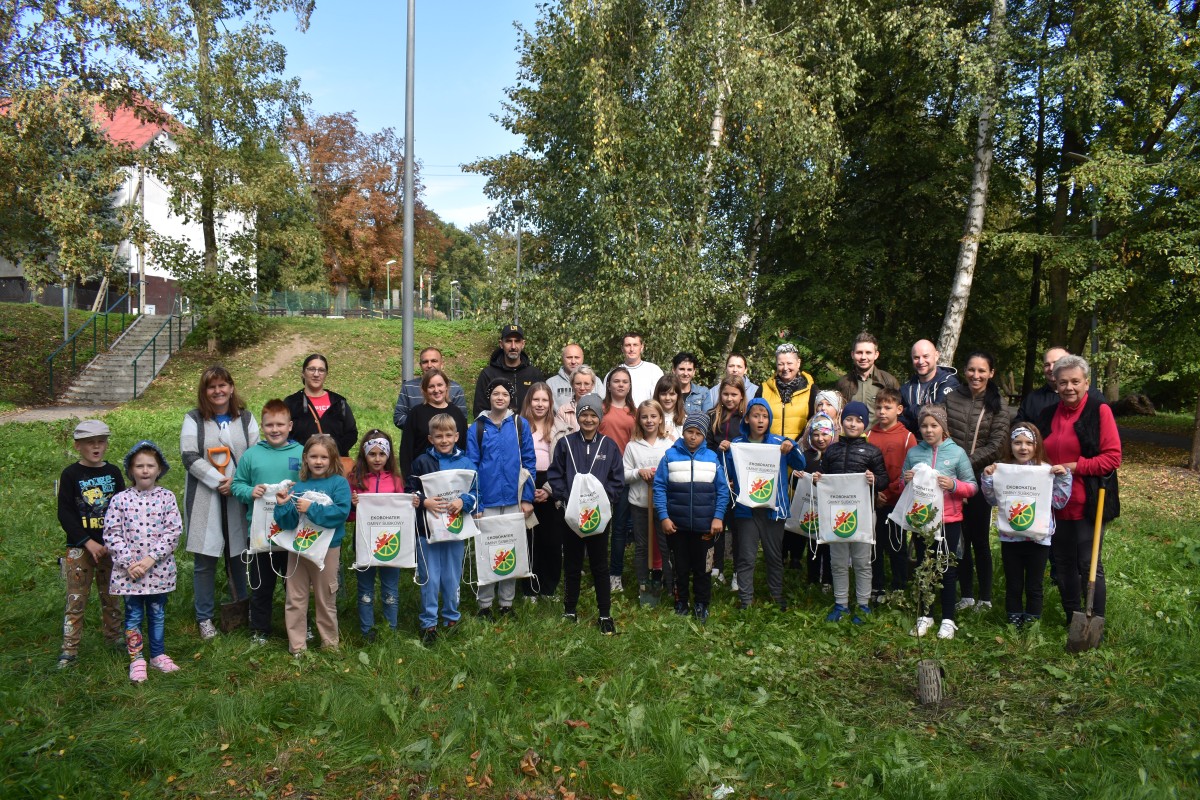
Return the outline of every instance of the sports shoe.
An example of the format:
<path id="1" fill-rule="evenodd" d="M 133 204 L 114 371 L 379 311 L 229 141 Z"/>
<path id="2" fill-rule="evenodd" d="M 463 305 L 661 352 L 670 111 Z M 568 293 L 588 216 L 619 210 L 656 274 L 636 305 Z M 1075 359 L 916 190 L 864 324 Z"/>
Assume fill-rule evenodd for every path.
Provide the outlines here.
<path id="1" fill-rule="evenodd" d="M 739 586 L 738 579 L 736 574 L 734 574 L 731 579 L 730 588 L 731 592 L 735 593 L 739 591 Z"/>
<path id="2" fill-rule="evenodd" d="M 477 609 L 475 616 L 480 619 L 489 619 L 489 620 L 493 618 L 493 612 L 491 607 Z"/>
<path id="3" fill-rule="evenodd" d="M 420 634 L 420 640 L 422 645 L 426 647 L 430 647 L 436 643 L 438 635 L 438 631 L 436 625 L 431 627 L 421 629 Z"/>
<path id="4" fill-rule="evenodd" d="M 860 604 L 857 608 L 851 621 L 853 624 L 860 625 L 866 622 L 864 618 L 872 614 L 872 610 L 868 605 Z"/>
<path id="5" fill-rule="evenodd" d="M 676 615 L 687 616 L 689 612 L 687 603 L 681 600 L 677 600 L 675 603 L 674 610 Z"/>
<path id="6" fill-rule="evenodd" d="M 618 593 L 623 591 L 622 577 L 618 575 L 614 576 L 610 576 L 610 590 L 614 593 Z"/>
<path id="7" fill-rule="evenodd" d="M 539 596 L 535 594 L 527 596 L 528 602 L 535 604 L 539 601 Z"/>
<path id="8" fill-rule="evenodd" d="M 261 632 L 254 632 L 251 637 L 251 644 L 258 646 L 262 646 L 268 644 L 268 634 Z"/>
<path id="9" fill-rule="evenodd" d="M 144 658 L 139 658 L 130 662 L 129 673 L 129 678 L 131 682 L 139 684 L 147 680 L 147 665 Z"/>
<path id="10" fill-rule="evenodd" d="M 562 613 L 562 619 L 567 622 L 574 623 L 578 622 L 577 612 L 572 611 Z"/>
<path id="11" fill-rule="evenodd" d="M 974 607 L 976 601 L 970 597 L 964 597 L 958 601 L 955 606 L 955 610 L 960 611 Z"/>
<path id="12" fill-rule="evenodd" d="M 503 605 L 499 607 L 498 612 L 501 617 L 510 616 L 514 614 L 514 610 L 512 606 L 503 606 Z"/>
<path id="13" fill-rule="evenodd" d="M 1007 615 L 1008 624 L 1009 624 L 1019 629 L 1024 625 L 1025 615 L 1021 613 L 1011 613 Z"/>
<path id="14" fill-rule="evenodd" d="M 77 662 L 76 656 L 63 653 L 58 658 L 56 664 L 57 669 L 61 670 L 73 668 Z"/>
<path id="15" fill-rule="evenodd" d="M 610 636 L 615 634 L 615 625 L 614 620 L 610 617 L 600 617 L 598 623 L 599 630 L 602 635 Z"/>
<path id="16" fill-rule="evenodd" d="M 842 617 L 849 614 L 850 610 L 848 606 L 837 604 L 836 603 L 826 617 L 826 621 L 829 622 L 835 623 L 839 622 Z"/>
<path id="17" fill-rule="evenodd" d="M 199 621 L 199 632 L 202 639 L 206 641 L 216 638 L 219 634 L 214 624 L 211 619 Z"/>
<path id="18" fill-rule="evenodd" d="M 362 633 L 362 638 L 365 644 L 372 644 L 376 642 L 377 638 L 377 634 L 376 629 L 372 628 Z"/>
<path id="19" fill-rule="evenodd" d="M 910 630 L 910 635 L 919 638 L 926 635 L 933 625 L 934 621 L 931 617 L 923 616 L 919 616 L 913 629 Z"/>
<path id="20" fill-rule="evenodd" d="M 1026 613 L 1022 615 L 1023 619 L 1023 625 L 1027 626 L 1040 621 L 1040 615 Z"/>
<path id="21" fill-rule="evenodd" d="M 822 583 L 821 586 L 821 591 L 826 594 L 832 594 L 833 590 L 832 584 L 828 583 Z"/>
<path id="22" fill-rule="evenodd" d="M 180 668 L 168 655 L 164 654 L 150 659 L 150 666 L 164 673 L 171 673 L 179 670 Z"/>
<path id="23" fill-rule="evenodd" d="M 778 609 L 780 612 L 787 611 L 789 606 L 787 601 L 784 597 L 780 597 L 775 599 L 775 602 Z"/>
<path id="24" fill-rule="evenodd" d="M 313 641 L 314 635 L 311 626 L 307 626 L 306 629 L 306 635 L 305 637 L 306 641 Z"/>
<path id="25" fill-rule="evenodd" d="M 953 639 L 958 626 L 952 620 L 946 619 L 942 619 L 937 635 L 938 638 L 946 640 Z"/>
<path id="26" fill-rule="evenodd" d="M 871 602 L 878 605 L 886 603 L 887 599 L 887 593 L 883 590 L 873 591 L 871 597 Z"/>
<path id="27" fill-rule="evenodd" d="M 725 583 L 725 577 L 723 573 L 719 570 L 714 568 L 711 572 L 712 579 L 719 583 Z"/>
<path id="28" fill-rule="evenodd" d="M 693 610 L 693 616 L 702 623 L 705 623 L 709 614 L 707 604 L 700 603 L 696 603 Z"/>
<path id="29" fill-rule="evenodd" d="M 991 610 L 993 606 L 992 601 L 978 601 L 975 605 L 973 611 L 980 613 L 984 613 Z"/>

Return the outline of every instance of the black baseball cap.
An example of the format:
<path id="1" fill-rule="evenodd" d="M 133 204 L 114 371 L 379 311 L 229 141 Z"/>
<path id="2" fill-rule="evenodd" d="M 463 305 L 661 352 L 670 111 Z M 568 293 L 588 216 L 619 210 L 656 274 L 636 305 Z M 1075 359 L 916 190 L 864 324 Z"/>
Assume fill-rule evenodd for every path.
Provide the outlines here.
<path id="1" fill-rule="evenodd" d="M 525 336 L 521 327 L 516 324 L 507 324 L 500 330 L 500 339 L 502 340 L 514 337 L 521 340 L 525 340 Z"/>

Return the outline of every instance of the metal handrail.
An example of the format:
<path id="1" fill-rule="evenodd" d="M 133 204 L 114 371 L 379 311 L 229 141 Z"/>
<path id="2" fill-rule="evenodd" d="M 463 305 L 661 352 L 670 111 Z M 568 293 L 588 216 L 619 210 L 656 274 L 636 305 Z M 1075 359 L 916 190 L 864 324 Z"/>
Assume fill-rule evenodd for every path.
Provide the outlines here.
<path id="1" fill-rule="evenodd" d="M 151 367 L 152 373 L 151 382 L 157 371 L 157 342 L 164 329 L 167 329 L 168 339 L 166 352 L 168 356 L 182 346 L 185 337 L 181 327 L 185 314 L 180 310 L 176 310 L 167 318 L 154 335 L 131 361 L 133 372 L 132 399 L 136 399 L 139 395 L 137 375 L 138 371 L 138 362 L 147 349 L 151 349 Z M 177 298 L 175 304 L 176 308 L 181 308 Z M 172 323 L 177 323 L 173 330 Z"/>
<path id="2" fill-rule="evenodd" d="M 126 304 L 130 297 L 129 291 L 117 299 L 106 311 L 93 314 L 58 348 L 45 359 L 48 367 L 49 393 L 51 397 L 55 397 L 54 384 L 54 359 L 59 355 L 70 345 L 71 349 L 71 372 L 75 371 L 77 367 L 77 341 L 86 328 L 91 327 L 93 336 L 92 347 L 93 356 L 97 354 L 98 336 L 96 321 L 98 317 L 104 316 L 104 345 L 106 349 L 110 346 L 109 338 L 108 317 L 117 307 Z M 122 310 L 121 317 L 120 331 L 125 330 L 125 317 L 135 316 Z"/>

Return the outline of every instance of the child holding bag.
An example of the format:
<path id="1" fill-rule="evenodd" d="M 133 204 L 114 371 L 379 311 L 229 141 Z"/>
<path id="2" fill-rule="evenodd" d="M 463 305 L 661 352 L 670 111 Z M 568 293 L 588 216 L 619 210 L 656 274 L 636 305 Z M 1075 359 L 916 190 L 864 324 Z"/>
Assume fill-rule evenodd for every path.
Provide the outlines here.
<path id="1" fill-rule="evenodd" d="M 351 504 L 356 510 L 360 493 L 403 493 L 402 481 L 396 462 L 392 440 L 388 434 L 377 428 L 367 431 L 360 443 L 357 457 L 351 475 Z M 392 630 L 398 629 L 398 614 L 400 567 L 373 566 L 357 571 L 357 588 L 360 631 L 365 641 L 369 643 L 376 641 L 374 609 L 376 597 L 375 578 L 379 577 L 379 592 L 384 616 Z"/>
<path id="2" fill-rule="evenodd" d="M 1009 623 L 1018 628 L 1040 619 L 1043 606 L 1043 577 L 1049 555 L 1054 526 L 1054 515 L 1049 516 L 1050 533 L 1042 538 L 1023 537 L 1000 530 L 999 535 L 1006 586 L 1006 611 Z M 1034 425 L 1018 423 L 1009 434 L 1009 439 L 1002 452 L 1000 463 L 1019 465 L 1049 465 L 1040 433 Z M 1070 498 L 1073 474 L 1064 465 L 1053 465 L 1050 469 L 1053 476 L 1052 509 L 1064 508 Z M 998 506 L 1002 499 L 995 493 L 994 476 L 997 465 L 991 464 L 983 469 L 981 475 L 981 490 L 989 505 Z"/>
<path id="3" fill-rule="evenodd" d="M 147 679 L 147 661 L 144 654 L 142 629 L 144 624 L 149 642 L 150 665 L 165 674 L 180 669 L 165 652 L 165 611 L 168 595 L 176 587 L 176 566 L 173 554 L 182 534 L 182 521 L 174 494 L 156 483 L 170 469 L 161 451 L 151 440 L 137 442 L 125 456 L 124 469 L 133 485 L 113 497 L 105 516 L 104 543 L 112 557 L 113 567 L 109 590 L 111 594 L 124 596 L 126 645 L 130 660 L 129 679 L 136 684 Z"/>
<path id="4" fill-rule="evenodd" d="M 324 649 L 335 649 L 340 645 L 336 607 L 340 546 L 345 534 L 345 523 L 351 509 L 351 494 L 349 485 L 344 477 L 337 442 L 328 434 L 314 434 L 305 442 L 300 472 L 300 481 L 293 486 L 291 492 L 281 491 L 276 495 L 275 520 L 283 530 L 297 528 L 302 513 L 314 524 L 334 531 L 322 568 L 309 559 L 289 552 L 287 569 L 285 621 L 289 642 L 289 652 L 298 657 L 306 651 L 307 613 L 310 594 L 314 600 L 317 629 Z M 330 505 L 322 505 L 303 497 L 306 492 L 322 493 L 330 499 Z"/>

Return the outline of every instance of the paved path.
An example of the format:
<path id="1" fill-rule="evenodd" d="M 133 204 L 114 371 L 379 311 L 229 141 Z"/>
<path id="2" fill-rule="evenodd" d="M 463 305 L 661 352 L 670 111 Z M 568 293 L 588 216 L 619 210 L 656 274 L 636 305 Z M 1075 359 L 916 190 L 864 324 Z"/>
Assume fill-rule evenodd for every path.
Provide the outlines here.
<path id="1" fill-rule="evenodd" d="M 101 416 L 119 407 L 118 405 L 71 405 L 63 404 L 21 409 L 0 415 L 0 425 L 15 422 L 20 423 L 57 421 L 72 418 L 81 419 Z"/>
<path id="2" fill-rule="evenodd" d="M 1161 431 L 1155 431 L 1133 428 L 1118 425 L 1119 434 L 1122 441 L 1128 441 L 1152 444 L 1160 446 L 1178 448 L 1190 451 L 1192 444 L 1190 437 Z"/>

